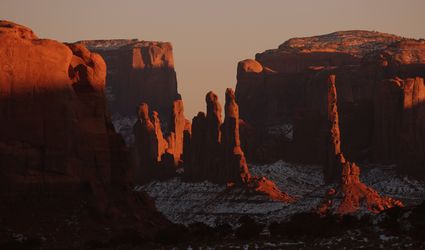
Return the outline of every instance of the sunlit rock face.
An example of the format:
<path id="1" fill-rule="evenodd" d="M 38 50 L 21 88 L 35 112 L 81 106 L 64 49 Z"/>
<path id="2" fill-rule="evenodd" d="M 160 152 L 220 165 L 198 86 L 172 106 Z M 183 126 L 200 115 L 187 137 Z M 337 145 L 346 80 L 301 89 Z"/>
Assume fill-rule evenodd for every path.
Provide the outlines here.
<path id="1" fill-rule="evenodd" d="M 89 51 L 83 44 L 64 44 L 50 39 L 39 39 L 29 28 L 7 21 L 0 21 L 0 104 L 0 193 L 2 203 L 0 207 L 2 224 L 16 232 L 44 235 L 50 244 L 65 244 L 54 248 L 61 248 L 83 244 L 86 239 L 108 233 L 97 226 L 101 220 L 113 231 L 122 223 L 130 225 L 138 230 L 154 225 L 153 230 L 145 235 L 153 234 L 157 227 L 167 222 L 161 215 L 157 214 L 149 197 L 136 195 L 131 192 L 133 178 L 128 162 L 128 153 L 123 141 L 115 132 L 105 109 L 106 100 L 104 92 L 106 73 L 106 64 L 100 55 Z M 84 229 L 80 231 L 73 225 L 65 223 L 64 217 L 71 218 Z M 55 239 L 65 238 L 67 239 L 58 243 Z M 62 228 L 67 232 L 65 237 L 63 231 L 56 228 Z"/>
<path id="2" fill-rule="evenodd" d="M 180 99 L 173 102 L 172 109 L 172 113 L 171 120 L 169 124 L 169 131 L 167 139 L 168 143 L 167 153 L 172 156 L 172 165 L 176 168 L 182 166 L 183 162 L 184 140 L 184 136 L 186 128 L 187 121 L 184 115 L 184 110 L 183 101 Z"/>
<path id="3" fill-rule="evenodd" d="M 358 161 L 368 160 L 383 163 L 400 163 L 400 168 L 409 171 L 409 167 L 425 171 L 424 163 L 418 155 L 422 155 L 421 146 L 410 140 L 411 147 L 401 149 L 402 145 L 407 145 L 405 138 L 413 138 L 423 144 L 420 136 L 422 111 L 421 104 L 421 79 L 425 73 L 425 41 L 419 40 L 407 39 L 393 35 L 375 32 L 361 31 L 343 31 L 320 36 L 290 39 L 277 48 L 257 54 L 254 60 L 250 59 L 239 62 L 237 78 L 236 99 L 240 108 L 240 117 L 253 128 L 254 136 L 246 147 L 248 161 L 268 162 L 280 159 L 298 162 L 324 163 L 326 159 L 323 149 L 326 144 L 327 88 L 325 83 L 328 75 L 335 75 L 338 80 L 337 84 L 340 131 L 342 140 L 341 149 L 349 158 Z M 414 164 L 402 164 L 408 153 L 416 159 Z M 415 105 L 412 113 L 406 105 L 405 100 L 410 98 Z M 403 126 L 411 127 L 407 131 Z M 276 127 L 283 128 L 276 131 Z"/>
<path id="4" fill-rule="evenodd" d="M 142 102 L 147 103 L 151 110 L 158 112 L 164 124 L 168 123 L 171 117 L 170 108 L 175 100 L 178 98 L 176 73 L 174 69 L 174 65 L 172 47 L 171 43 L 165 42 L 161 42 L 118 39 L 119 40 L 96 40 L 82 41 L 89 49 L 103 56 L 108 67 L 106 84 L 108 91 L 108 99 L 109 107 L 113 113 L 117 112 L 123 116 L 136 116 L 138 105 Z"/>
<path id="5" fill-rule="evenodd" d="M 180 99 L 173 102 L 172 109 L 172 116 L 169 131 L 163 134 L 163 132 L 159 115 L 156 111 L 150 111 L 149 105 L 142 102 L 139 106 L 138 118 L 133 127 L 133 133 L 135 138 L 135 142 L 133 148 L 132 161 L 136 174 L 136 183 L 142 183 L 149 181 L 153 178 L 165 178 L 176 174 L 176 170 L 180 169 L 189 162 L 190 155 L 191 131 L 191 125 L 184 115 L 184 110 L 183 101 Z"/>
<path id="6" fill-rule="evenodd" d="M 337 106 L 337 93 L 335 85 L 335 75 L 330 75 L 328 81 L 328 133 L 327 140 L 328 138 L 327 149 L 327 160 L 324 166 L 324 171 L 325 181 L 329 182 L 331 181 L 335 181 L 341 171 L 340 163 L 343 156 L 341 150 L 341 144 L 339 122 L 339 118 Z"/>
<path id="7" fill-rule="evenodd" d="M 67 45 L 51 40 L 37 38 L 29 29 L 16 24 L 1 21 L 0 34 L 2 55 L 1 59 L 0 89 L 1 97 L 0 114 L 2 122 L 0 133 L 4 156 L 2 165 L 9 169 L 7 174 L 25 175 L 25 173 L 32 172 L 40 174 L 44 171 L 50 171 L 64 175 L 60 178 L 76 181 L 83 179 L 90 179 L 98 170 L 107 183 L 111 180 L 110 151 L 108 141 L 108 129 L 106 120 L 104 90 L 106 71 L 106 66 L 101 56 L 91 52 L 80 44 L 73 44 Z"/>

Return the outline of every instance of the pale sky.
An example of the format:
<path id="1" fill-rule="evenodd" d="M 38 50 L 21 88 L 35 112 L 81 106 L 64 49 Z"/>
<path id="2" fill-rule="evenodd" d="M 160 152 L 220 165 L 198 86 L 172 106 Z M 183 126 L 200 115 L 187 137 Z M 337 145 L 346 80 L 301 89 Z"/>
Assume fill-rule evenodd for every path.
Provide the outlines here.
<path id="1" fill-rule="evenodd" d="M 186 116 L 190 119 L 200 110 L 205 110 L 204 95 L 211 89 L 219 95 L 221 101 L 224 105 L 224 92 L 227 87 L 235 88 L 237 62 L 247 58 L 254 58 L 255 53 L 276 47 L 288 39 L 294 37 L 318 35 L 343 30 L 357 29 L 374 30 L 414 38 L 425 38 L 425 0 L 353 0 L 349 1 L 337 0 L 260 0 L 171 0 L 154 1 L 132 0 L 26 0 L 0 0 L 0 19 L 6 19 L 32 28 L 39 37 L 55 39 L 66 43 L 86 39 L 136 38 L 143 40 L 169 41 L 173 44 L 179 91 L 182 95 L 185 104 Z"/>

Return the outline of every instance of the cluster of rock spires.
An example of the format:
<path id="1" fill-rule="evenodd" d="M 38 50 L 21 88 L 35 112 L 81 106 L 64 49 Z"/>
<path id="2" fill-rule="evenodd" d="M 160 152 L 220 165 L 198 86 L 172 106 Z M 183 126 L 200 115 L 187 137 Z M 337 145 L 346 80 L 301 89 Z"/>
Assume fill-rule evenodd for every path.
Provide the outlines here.
<path id="1" fill-rule="evenodd" d="M 222 183 L 231 182 L 239 184 L 248 182 L 251 176 L 249 172 L 244 154 L 240 147 L 239 132 L 239 120 L 238 107 L 235 101 L 234 93 L 232 89 L 226 89 L 225 118 L 223 123 L 221 118 L 222 110 L 217 95 L 212 92 L 207 93 L 206 97 L 207 109 L 207 114 L 200 112 L 193 120 L 193 129 L 191 151 L 193 156 L 187 169 L 186 174 L 189 179 L 200 181 L 201 180 L 209 180 Z"/>
<path id="2" fill-rule="evenodd" d="M 268 195 L 271 199 L 288 202 L 295 201 L 292 197 L 280 191 L 273 182 L 264 177 L 252 177 L 249 171 L 245 157 L 240 145 L 239 124 L 239 113 L 233 89 L 226 89 L 225 118 L 223 123 L 221 116 L 222 110 L 216 94 L 209 91 L 206 96 L 207 114 L 200 112 L 193 119 L 192 124 L 184 118 L 183 100 L 177 100 L 173 103 L 172 111 L 171 127 L 165 140 L 161 129 L 161 125 L 156 112 L 149 113 L 149 106 L 145 103 L 141 103 L 139 107 L 139 118 L 134 127 L 135 139 L 135 144 L 137 155 L 136 168 L 138 172 L 140 182 L 150 181 L 153 177 L 160 178 L 167 176 L 173 176 L 177 168 L 184 168 L 184 179 L 191 181 L 208 181 L 246 188 Z"/>
<path id="3" fill-rule="evenodd" d="M 240 117 L 252 128 L 250 132 L 252 139 L 243 145 L 248 160 L 255 162 L 272 162 L 279 159 L 296 162 L 324 164 L 326 162 L 325 155 L 327 118 L 327 88 L 324 84 L 328 75 L 335 75 L 338 79 L 338 99 L 340 114 L 341 137 L 344 142 L 340 147 L 349 158 L 354 160 L 397 165 L 400 172 L 416 175 L 423 175 L 425 167 L 424 107 L 425 41 L 404 38 L 384 33 L 361 31 L 343 31 L 320 36 L 290 39 L 276 49 L 256 54 L 255 60 L 249 59 L 239 62 L 237 74 L 236 99 L 240 106 Z M 288 136 L 284 133 L 272 133 L 275 128 L 290 127 L 292 136 Z"/>
<path id="4" fill-rule="evenodd" d="M 337 93 L 335 83 L 335 75 L 330 75 L 328 79 L 328 130 L 327 161 L 324 167 L 324 176 L 327 183 L 340 182 L 336 189 L 331 189 L 328 193 L 326 199 L 319 209 L 319 213 L 325 214 L 333 208 L 339 214 L 346 214 L 353 213 L 365 206 L 366 209 L 373 212 L 379 212 L 395 206 L 403 207 L 402 203 L 389 197 L 382 197 L 373 189 L 362 183 L 359 178 L 360 174 L 360 169 L 357 165 L 346 160 L 341 149 L 341 141 L 339 123 L 339 119 L 337 103 Z M 334 203 L 338 195 L 343 195 L 338 205 Z"/>
<path id="5" fill-rule="evenodd" d="M 170 123 L 170 130 L 165 137 L 162 131 L 161 122 L 158 112 L 154 111 L 150 114 L 149 109 L 149 105 L 145 103 L 141 103 L 139 107 L 138 120 L 134 126 L 135 142 L 135 152 L 136 182 L 145 182 L 155 177 L 159 177 L 167 173 L 174 173 L 177 168 L 182 167 L 184 155 L 184 144 L 187 148 L 190 140 L 191 130 L 190 122 L 184 116 L 184 109 L 182 99 L 174 101 L 172 108 L 172 114 Z"/>

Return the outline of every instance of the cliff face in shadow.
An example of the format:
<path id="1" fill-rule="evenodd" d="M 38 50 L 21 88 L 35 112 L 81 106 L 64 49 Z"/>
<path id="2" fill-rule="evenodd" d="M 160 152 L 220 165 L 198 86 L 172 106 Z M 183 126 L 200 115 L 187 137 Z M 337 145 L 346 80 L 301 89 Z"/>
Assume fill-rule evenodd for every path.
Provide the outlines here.
<path id="1" fill-rule="evenodd" d="M 98 53 L 104 58 L 108 68 L 108 73 L 106 79 L 106 86 L 108 90 L 108 101 L 109 107 L 112 113 L 118 113 L 123 116 L 137 116 L 137 106 L 142 102 L 147 103 L 151 109 L 158 112 L 165 123 L 168 123 L 171 116 L 169 108 L 178 97 L 176 73 L 174 67 L 174 63 L 172 47 L 171 43 L 165 42 L 146 41 L 118 39 L 116 40 L 92 40 L 80 41 L 92 51 Z"/>
<path id="2" fill-rule="evenodd" d="M 7 229 L 1 232 L 0 238 L 11 232 L 23 234 L 32 237 L 45 237 L 48 247 L 81 247 L 89 240 L 106 240 L 121 232 L 126 227 L 130 227 L 141 237 L 150 237 L 160 228 L 169 222 L 155 210 L 153 201 L 145 194 L 136 194 L 132 192 L 132 171 L 129 166 L 128 151 L 122 139 L 115 132 L 106 112 L 104 91 L 106 72 L 106 65 L 101 56 L 91 52 L 82 44 L 63 44 L 53 40 L 39 39 L 29 28 L 6 21 L 0 21 L 0 104 L 0 193 L 2 202 L 0 206 L 2 226 Z"/>
<path id="3" fill-rule="evenodd" d="M 379 163 L 398 163 L 401 171 L 412 172 L 414 168 L 424 170 L 422 158 L 423 130 L 422 120 L 423 112 L 421 107 L 423 86 L 422 79 L 425 73 L 425 44 L 423 40 L 406 39 L 392 35 L 375 32 L 359 31 L 345 31 L 321 36 L 290 39 L 276 49 L 257 54 L 255 60 L 249 59 L 239 62 L 237 78 L 236 97 L 240 107 L 241 118 L 253 128 L 253 138 L 250 143 L 243 144 L 249 161 L 260 162 L 270 162 L 281 159 L 297 162 L 325 163 L 323 147 L 326 143 L 326 84 L 326 77 L 331 74 L 337 77 L 338 106 L 342 141 L 341 148 L 349 158 L 358 161 L 371 161 Z"/>
<path id="4" fill-rule="evenodd" d="M 337 93 L 335 81 L 335 75 L 330 75 L 327 82 L 328 87 L 327 104 L 327 143 L 326 147 L 327 155 L 327 161 L 323 168 L 324 180 L 328 183 L 337 183 L 336 188 L 329 191 L 323 205 L 319 207 L 319 213 L 326 214 L 334 210 L 339 214 L 351 214 L 363 209 L 366 209 L 374 213 L 378 213 L 387 209 L 398 206 L 403 207 L 402 202 L 385 196 L 381 196 L 377 191 L 360 181 L 360 169 L 356 164 L 346 159 L 341 149 L 341 140 L 339 122 L 339 117 L 337 101 Z M 338 202 L 334 201 L 339 198 L 342 199 Z"/>

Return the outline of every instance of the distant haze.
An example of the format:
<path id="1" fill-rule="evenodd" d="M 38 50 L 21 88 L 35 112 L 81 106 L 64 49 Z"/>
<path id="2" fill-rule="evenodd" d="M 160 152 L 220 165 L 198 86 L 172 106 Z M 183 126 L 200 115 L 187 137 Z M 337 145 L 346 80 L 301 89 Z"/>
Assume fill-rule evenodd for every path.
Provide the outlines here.
<path id="1" fill-rule="evenodd" d="M 181 0 L 159 1 L 124 0 L 120 1 L 100 0 L 73 0 L 69 1 L 55 0 L 0 0 L 0 19 L 6 19 L 30 27 L 42 38 L 50 38 L 66 42 L 89 39 L 136 38 L 148 40 L 170 41 L 174 48 L 174 56 L 179 88 L 184 100 L 186 117 L 190 118 L 201 110 L 205 110 L 204 96 L 211 89 L 219 95 L 221 101 L 224 105 L 224 92 L 226 87 L 235 88 L 237 62 L 247 58 L 254 58 L 255 53 L 276 47 L 287 39 L 294 37 L 318 35 L 341 30 L 363 29 L 391 33 L 412 38 L 425 38 L 425 0 L 354 0 L 350 1 L 332 0 L 291 1 L 277 0 L 264 1 L 244 0 Z"/>

